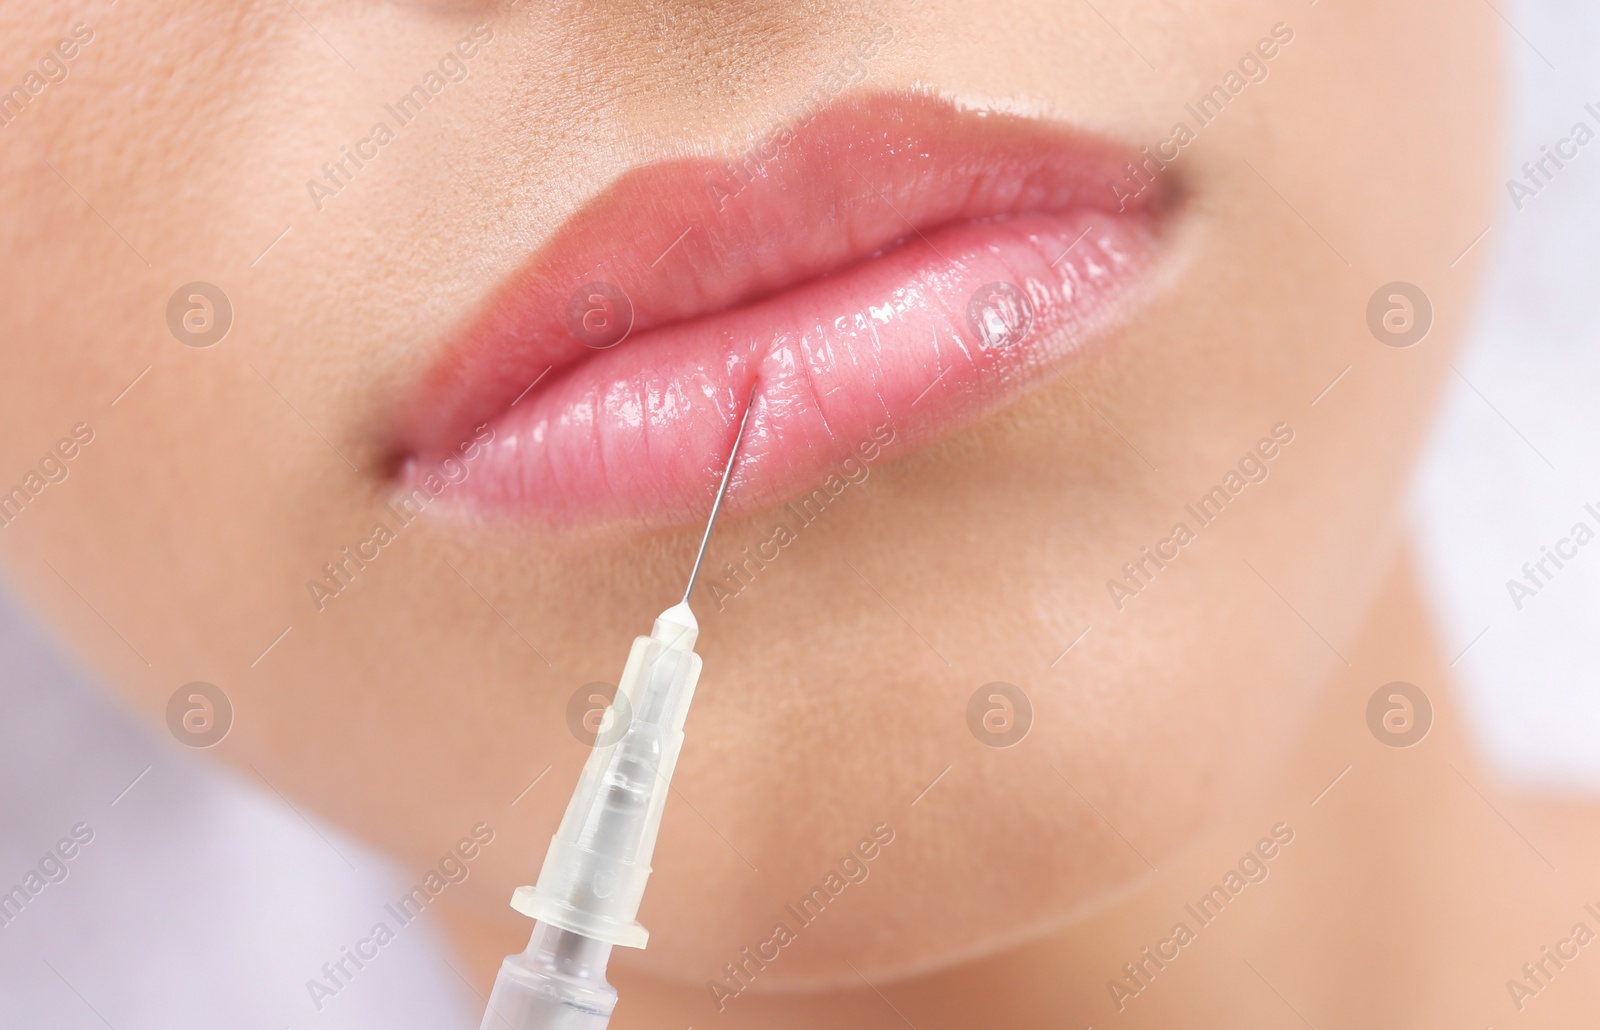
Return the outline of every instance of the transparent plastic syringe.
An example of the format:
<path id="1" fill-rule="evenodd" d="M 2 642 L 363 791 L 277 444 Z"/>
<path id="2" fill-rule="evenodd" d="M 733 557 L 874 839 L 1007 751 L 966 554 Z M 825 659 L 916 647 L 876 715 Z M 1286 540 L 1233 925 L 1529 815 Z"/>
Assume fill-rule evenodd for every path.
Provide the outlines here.
<path id="1" fill-rule="evenodd" d="M 636 918 L 648 876 L 660 821 L 683 738 L 682 729 L 703 664 L 693 649 L 699 629 L 688 602 L 728 485 L 753 402 L 753 391 L 732 446 L 683 599 L 656 618 L 651 634 L 635 638 L 613 701 L 602 718 L 596 741 L 534 885 L 516 890 L 511 907 L 536 920 L 527 949 L 504 959 L 489 999 L 481 1030 L 602 1030 L 608 1025 L 618 994 L 605 978 L 605 968 L 613 946 L 644 948 L 649 934 Z"/>

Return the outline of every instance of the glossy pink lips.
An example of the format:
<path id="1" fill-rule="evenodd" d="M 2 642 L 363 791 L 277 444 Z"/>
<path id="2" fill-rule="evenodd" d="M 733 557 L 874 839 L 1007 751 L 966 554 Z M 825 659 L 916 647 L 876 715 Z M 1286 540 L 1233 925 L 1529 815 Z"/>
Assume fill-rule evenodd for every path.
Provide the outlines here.
<path id="1" fill-rule="evenodd" d="M 628 518 L 664 525 L 699 519 L 746 396 L 760 380 L 730 506 L 748 509 L 809 487 L 861 445 L 892 433 L 889 454 L 943 435 L 1004 403 L 1088 343 L 1114 315 L 1158 247 L 1161 190 L 1152 188 L 1122 212 L 1109 184 L 1125 178 L 1129 153 L 1037 120 L 969 110 L 923 95 L 893 95 L 835 104 L 732 164 L 695 160 L 656 164 L 628 173 L 574 217 L 525 267 L 499 286 L 449 346 L 407 409 L 398 433 L 409 476 L 426 474 L 481 422 L 495 433 L 452 496 L 478 506 L 530 513 L 558 523 Z"/>

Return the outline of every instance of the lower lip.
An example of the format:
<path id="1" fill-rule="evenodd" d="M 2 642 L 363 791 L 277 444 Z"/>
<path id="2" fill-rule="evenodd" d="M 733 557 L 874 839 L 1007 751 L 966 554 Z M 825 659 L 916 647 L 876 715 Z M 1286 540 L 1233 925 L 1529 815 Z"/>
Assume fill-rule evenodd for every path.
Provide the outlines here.
<path id="1" fill-rule="evenodd" d="M 870 455 L 869 461 L 918 446 L 972 423 L 1048 377 L 1104 337 L 1154 256 L 1158 232 L 1151 216 L 1086 210 L 1026 214 L 946 226 L 844 270 L 742 308 L 642 332 L 551 376 L 489 424 L 493 436 L 478 449 L 451 496 L 477 507 L 540 515 L 556 524 L 628 519 L 659 527 L 701 521 L 747 399 L 754 405 L 727 500 L 730 510 L 749 510 L 788 499 Z M 423 457 L 411 464 L 413 480 L 439 467 Z M 1026 306 L 1006 303 L 1016 290 L 1027 296 Z"/>

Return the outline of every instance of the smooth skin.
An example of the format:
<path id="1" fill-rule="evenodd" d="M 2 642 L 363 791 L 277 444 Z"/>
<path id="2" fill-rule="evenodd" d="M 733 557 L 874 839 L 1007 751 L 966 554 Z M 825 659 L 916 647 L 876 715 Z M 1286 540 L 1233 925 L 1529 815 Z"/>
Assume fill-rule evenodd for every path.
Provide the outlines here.
<path id="1" fill-rule="evenodd" d="M 885 464 L 723 611 L 702 603 L 702 680 L 644 911 L 652 947 L 616 958 L 620 1026 L 1288 1026 L 1575 1026 L 1596 1007 L 1600 959 L 1577 960 L 1519 1014 L 1504 984 L 1597 900 L 1595 836 L 1576 816 L 1504 796 L 1470 756 L 1406 561 L 1401 495 L 1472 299 L 1481 247 L 1451 264 L 1493 215 L 1500 23 L 1493 11 L 1426 0 L 1305 5 L 1233 0 L 1128 3 L 506 4 L 210 0 L 186 5 L 9 5 L 0 15 L 0 71 L 17 82 L 79 21 L 94 37 L 0 134 L 3 390 L 0 479 L 9 489 L 79 422 L 95 439 L 0 535 L 6 570 L 130 702 L 159 726 L 175 689 L 205 679 L 228 692 L 237 720 L 214 754 L 422 872 L 480 822 L 496 837 L 437 904 L 480 987 L 529 929 L 504 903 L 534 875 L 588 746 L 569 726 L 569 698 L 617 675 L 629 641 L 681 588 L 696 536 L 602 525 L 569 532 L 440 505 L 318 611 L 306 584 L 370 529 L 394 489 L 387 427 L 448 333 L 575 210 L 629 167 L 678 154 L 738 153 L 882 21 L 895 30 L 860 89 L 922 89 L 1049 116 L 1132 145 L 1154 145 L 1279 22 L 1295 36 L 1170 170 L 1181 195 L 1162 268 L 1103 352 L 959 436 Z M 1279 822 L 1296 834 L 1255 883 L 1119 1013 L 1106 984 Z M 719 1015 L 707 987 L 878 824 L 894 829 L 865 882 L 850 887 Z M 1106 587 L 1278 423 L 1294 430 L 1270 470 L 1119 611 Z M 479 24 L 493 28 L 467 71 L 319 210 L 306 183 Z M 1396 679 L 1418 684 L 1434 702 L 1434 727 L 1413 749 L 1388 748 L 1367 728 L 1366 698 Z M 220 285 L 237 313 L 221 344 L 189 348 L 167 328 L 167 298 L 195 279 Z M 1019 685 L 1032 701 L 1032 729 L 1015 748 L 985 747 L 967 725 L 968 698 L 995 680 Z M 1421 286 L 1435 318 L 1421 345 L 1391 349 L 1367 329 L 1367 299 L 1395 279 Z M 762 514 L 725 521 L 714 546 L 730 556 L 771 533 Z"/>

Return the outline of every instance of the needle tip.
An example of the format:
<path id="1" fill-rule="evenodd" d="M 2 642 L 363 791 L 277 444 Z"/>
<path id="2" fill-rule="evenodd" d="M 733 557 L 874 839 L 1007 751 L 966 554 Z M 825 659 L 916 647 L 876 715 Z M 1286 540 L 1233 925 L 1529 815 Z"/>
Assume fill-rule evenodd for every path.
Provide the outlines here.
<path id="1" fill-rule="evenodd" d="M 731 475 L 740 452 L 741 443 L 749 419 L 760 380 L 758 378 L 752 385 L 721 479 L 681 603 L 687 605 L 695 585 L 708 543 L 731 479 Z"/>

